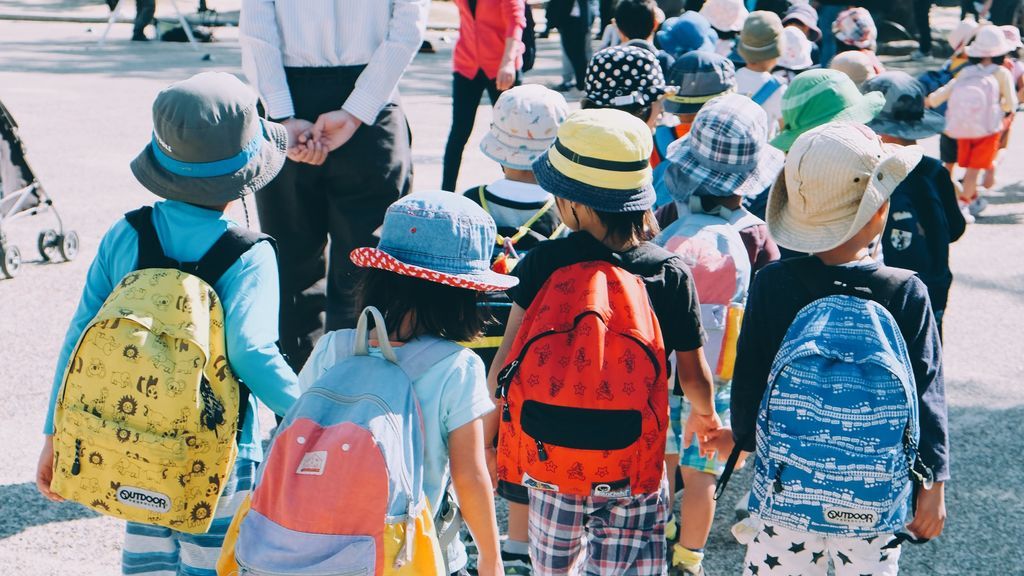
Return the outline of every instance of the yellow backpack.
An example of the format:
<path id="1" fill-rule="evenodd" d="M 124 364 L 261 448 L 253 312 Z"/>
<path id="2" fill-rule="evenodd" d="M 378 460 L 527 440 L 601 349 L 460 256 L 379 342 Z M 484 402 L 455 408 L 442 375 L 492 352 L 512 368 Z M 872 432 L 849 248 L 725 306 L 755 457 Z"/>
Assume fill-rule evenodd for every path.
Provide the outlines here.
<path id="1" fill-rule="evenodd" d="M 180 263 L 165 257 L 152 222 L 151 206 L 125 214 L 140 238 L 137 270 L 123 277 L 83 333 L 69 360 L 55 410 L 53 491 L 98 512 L 131 521 L 164 526 L 187 533 L 205 533 L 211 525 L 225 479 L 233 468 L 237 452 L 236 440 L 248 402 L 248 391 L 230 370 L 224 339 L 224 311 L 212 286 L 239 257 L 258 242 L 270 238 L 244 229 L 229 228 L 198 263 Z"/>

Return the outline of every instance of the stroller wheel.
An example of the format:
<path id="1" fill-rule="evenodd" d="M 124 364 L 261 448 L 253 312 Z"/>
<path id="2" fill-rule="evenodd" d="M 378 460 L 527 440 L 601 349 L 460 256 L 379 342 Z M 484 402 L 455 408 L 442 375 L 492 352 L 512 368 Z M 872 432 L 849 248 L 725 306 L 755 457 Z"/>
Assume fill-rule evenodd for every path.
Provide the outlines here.
<path id="1" fill-rule="evenodd" d="M 76 257 L 79 251 L 79 237 L 76 231 L 70 231 L 60 237 L 60 242 L 58 245 L 59 252 L 65 261 L 71 261 Z"/>
<path id="2" fill-rule="evenodd" d="M 0 268 L 7 277 L 14 278 L 20 270 L 22 262 L 20 251 L 16 246 L 10 245 L 0 248 Z"/>
<path id="3" fill-rule="evenodd" d="M 52 229 L 48 229 L 39 233 L 37 241 L 38 250 L 44 261 L 48 261 L 52 260 L 51 254 L 58 244 L 58 235 L 56 231 Z"/>

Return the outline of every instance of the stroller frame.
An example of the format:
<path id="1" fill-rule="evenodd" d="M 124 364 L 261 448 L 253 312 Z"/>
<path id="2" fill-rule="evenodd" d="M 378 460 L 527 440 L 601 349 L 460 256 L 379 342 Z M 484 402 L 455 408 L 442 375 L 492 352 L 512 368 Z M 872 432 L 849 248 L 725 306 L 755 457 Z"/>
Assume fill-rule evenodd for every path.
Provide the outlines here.
<path id="1" fill-rule="evenodd" d="M 57 224 L 57 229 L 46 229 L 40 232 L 37 241 L 37 248 L 43 261 L 55 261 L 58 254 L 65 262 L 74 259 L 79 250 L 79 236 L 74 230 L 65 230 L 64 223 L 53 201 L 35 176 L 28 163 L 23 142 L 19 136 L 17 123 L 4 104 L 0 101 L 0 139 L 9 147 L 6 158 L 0 158 L 5 165 L 0 165 L 0 272 L 12 279 L 20 270 L 22 262 L 21 253 L 17 246 L 8 243 L 7 231 L 11 222 L 42 214 L 52 214 Z M 20 171 L 19 182 L 26 182 L 22 187 L 4 192 L 3 174 L 11 175 L 14 171 Z"/>

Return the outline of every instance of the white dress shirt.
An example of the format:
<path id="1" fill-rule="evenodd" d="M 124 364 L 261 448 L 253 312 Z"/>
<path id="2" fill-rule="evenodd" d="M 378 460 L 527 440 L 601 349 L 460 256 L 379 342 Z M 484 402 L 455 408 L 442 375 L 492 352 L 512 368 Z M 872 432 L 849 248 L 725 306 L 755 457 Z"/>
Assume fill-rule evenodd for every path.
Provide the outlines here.
<path id="1" fill-rule="evenodd" d="M 399 80 L 421 45 L 428 15 L 430 0 L 243 0 L 240 17 L 240 37 L 244 70 L 251 83 L 255 85 L 271 118 L 290 118 L 295 112 L 284 71 L 284 67 L 325 67 L 367 65 L 342 108 L 367 124 L 373 124 L 383 107 L 393 99 Z"/>

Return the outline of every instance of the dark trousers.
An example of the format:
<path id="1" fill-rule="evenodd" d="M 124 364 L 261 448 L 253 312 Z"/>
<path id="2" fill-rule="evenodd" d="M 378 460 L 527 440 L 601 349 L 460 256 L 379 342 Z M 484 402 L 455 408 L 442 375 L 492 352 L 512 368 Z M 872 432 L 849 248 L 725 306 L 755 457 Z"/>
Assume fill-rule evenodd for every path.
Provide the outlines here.
<path id="1" fill-rule="evenodd" d="M 603 32 L 608 25 L 612 23 L 614 16 L 615 5 L 617 4 L 616 0 L 599 0 L 600 31 L 603 35 Z"/>
<path id="2" fill-rule="evenodd" d="M 145 27 L 153 23 L 155 15 L 155 8 L 156 0 L 136 0 L 136 16 L 134 20 L 133 34 L 137 36 L 143 34 Z"/>
<path id="3" fill-rule="evenodd" d="M 355 268 L 348 257 L 353 248 L 377 244 L 373 232 L 381 225 L 386 207 L 410 191 L 412 175 L 410 131 L 399 104 L 387 104 L 373 125 L 362 125 L 347 143 L 330 154 L 323 165 L 316 166 L 288 161 L 278 177 L 256 195 L 262 230 L 278 241 L 281 294 L 280 319 L 280 341 L 292 367 L 298 370 L 304 364 L 316 341 L 324 331 L 354 326 L 357 317 L 354 300 Z M 351 92 L 363 66 L 333 68 L 288 68 L 286 74 L 297 117 L 314 123 L 321 113 L 340 109 Z M 325 253 L 329 239 L 330 243 L 327 259 Z"/>
<path id="4" fill-rule="evenodd" d="M 559 25 L 559 29 L 562 48 L 573 69 L 577 88 L 584 89 L 585 85 L 586 70 L 589 63 L 587 57 L 587 43 L 591 42 L 590 32 L 593 19 L 585 2 L 581 2 L 581 9 L 582 15 L 578 17 L 566 17 Z"/>
<path id="5" fill-rule="evenodd" d="M 471 135 L 474 126 L 476 114 L 484 92 L 486 91 L 493 106 L 499 95 L 495 80 L 489 79 L 482 71 L 478 71 L 476 76 L 471 79 L 457 73 L 453 73 L 452 96 L 452 125 L 445 149 L 443 165 L 442 190 L 455 191 L 464 149 Z"/>
<path id="6" fill-rule="evenodd" d="M 914 16 L 919 38 L 919 48 L 922 53 L 929 54 L 932 48 L 932 39 L 929 15 L 933 0 L 914 0 Z"/>

